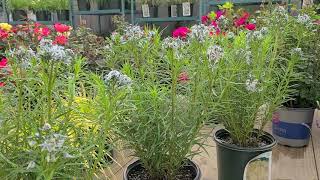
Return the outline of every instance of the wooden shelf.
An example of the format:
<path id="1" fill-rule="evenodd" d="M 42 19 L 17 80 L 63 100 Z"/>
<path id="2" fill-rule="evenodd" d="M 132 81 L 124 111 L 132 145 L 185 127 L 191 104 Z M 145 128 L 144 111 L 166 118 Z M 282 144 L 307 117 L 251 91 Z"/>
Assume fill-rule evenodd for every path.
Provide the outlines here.
<path id="1" fill-rule="evenodd" d="M 200 18 L 194 16 L 192 17 L 174 17 L 158 18 L 136 18 L 135 21 L 138 22 L 168 22 L 185 21 L 196 21 Z"/>

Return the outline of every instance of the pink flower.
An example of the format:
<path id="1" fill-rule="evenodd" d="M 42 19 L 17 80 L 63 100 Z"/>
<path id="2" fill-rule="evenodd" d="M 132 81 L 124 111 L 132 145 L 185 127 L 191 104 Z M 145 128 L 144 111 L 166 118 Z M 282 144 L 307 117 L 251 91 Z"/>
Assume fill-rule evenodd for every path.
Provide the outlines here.
<path id="1" fill-rule="evenodd" d="M 183 39 L 184 39 L 188 36 L 186 35 L 191 31 L 186 27 L 181 27 L 177 28 L 177 29 L 173 31 L 173 37 L 175 38 L 179 38 L 179 37 Z"/>
<path id="2" fill-rule="evenodd" d="M 8 67 L 7 66 L 8 61 L 7 58 L 2 58 L 0 61 L 0 69 Z"/>
<path id="3" fill-rule="evenodd" d="M 224 15 L 225 12 L 220 10 L 216 12 L 216 19 L 218 19 L 223 15 Z"/>
<path id="4" fill-rule="evenodd" d="M 50 35 L 51 31 L 48 27 L 44 27 L 44 29 L 43 27 L 41 32 L 42 36 L 45 36 L 46 37 Z"/>
<path id="5" fill-rule="evenodd" d="M 207 15 L 205 15 L 201 17 L 201 21 L 203 25 L 204 24 L 208 22 L 209 18 Z"/>
<path id="6" fill-rule="evenodd" d="M 189 81 L 190 80 L 187 72 L 183 72 L 179 74 L 178 78 L 178 82 L 183 83 L 185 83 Z"/>
<path id="7" fill-rule="evenodd" d="M 67 32 L 71 30 L 71 27 L 67 25 L 59 23 L 56 23 L 54 26 L 55 30 L 60 33 L 62 33 Z"/>
<path id="8" fill-rule="evenodd" d="M 245 24 L 247 19 L 242 17 L 236 20 L 235 21 L 234 23 L 236 27 L 239 27 Z"/>
<path id="9" fill-rule="evenodd" d="M 245 26 L 246 29 L 251 31 L 256 29 L 256 25 L 251 23 L 250 23 L 246 25 Z"/>
<path id="10" fill-rule="evenodd" d="M 0 37 L 1 41 L 3 39 L 5 39 L 9 37 L 9 33 L 5 31 L 4 32 L 1 28 L 0 30 Z"/>
<path id="11" fill-rule="evenodd" d="M 318 20 L 314 22 L 315 24 L 320 25 L 320 20 Z"/>
<path id="12" fill-rule="evenodd" d="M 5 85 L 5 83 L 4 82 L 0 82 L 0 87 L 4 87 Z"/>
<path id="13" fill-rule="evenodd" d="M 68 41 L 67 37 L 63 35 L 60 35 L 56 37 L 53 43 L 55 44 L 62 45 L 66 45 Z"/>
<path id="14" fill-rule="evenodd" d="M 216 21 L 212 21 L 211 24 L 211 25 L 215 27 L 215 28 L 218 27 L 218 23 L 217 25 Z"/>
<path id="15" fill-rule="evenodd" d="M 242 16 L 242 18 L 245 18 L 246 20 L 250 17 L 250 13 L 246 12 L 244 12 Z"/>

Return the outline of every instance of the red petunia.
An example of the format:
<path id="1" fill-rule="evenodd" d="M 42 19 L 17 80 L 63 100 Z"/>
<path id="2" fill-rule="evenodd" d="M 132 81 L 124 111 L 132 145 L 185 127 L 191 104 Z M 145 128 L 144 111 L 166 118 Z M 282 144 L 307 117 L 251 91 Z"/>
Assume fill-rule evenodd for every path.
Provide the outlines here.
<path id="1" fill-rule="evenodd" d="M 247 19 L 246 19 L 242 17 L 236 20 L 235 21 L 234 23 L 236 27 L 239 27 L 245 24 Z"/>
<path id="2" fill-rule="evenodd" d="M 216 28 L 217 26 L 218 28 L 218 23 L 217 25 L 216 21 L 212 21 L 211 24 L 212 26 Z"/>
<path id="3" fill-rule="evenodd" d="M 0 69 L 8 67 L 7 66 L 8 61 L 7 58 L 2 58 L 0 61 Z"/>
<path id="4" fill-rule="evenodd" d="M 1 28 L 0 30 L 0 39 L 5 39 L 9 37 L 9 33 L 5 31 L 4 32 Z"/>
<path id="5" fill-rule="evenodd" d="M 64 24 L 58 23 L 57 22 L 54 26 L 55 30 L 60 33 L 62 33 L 67 32 L 71 30 L 70 26 Z"/>
<path id="6" fill-rule="evenodd" d="M 187 72 L 183 72 L 179 74 L 178 78 L 178 82 L 185 83 L 189 81 L 190 79 Z"/>
<path id="7" fill-rule="evenodd" d="M 60 35 L 56 37 L 53 43 L 55 44 L 62 45 L 66 45 L 68 41 L 68 38 L 67 37 L 63 35 Z"/>
<path id="8" fill-rule="evenodd" d="M 0 82 L 0 87 L 4 87 L 5 85 L 5 83 L 4 82 Z"/>
<path id="9" fill-rule="evenodd" d="M 41 35 L 46 37 L 50 35 L 51 31 L 48 27 L 44 27 L 43 29 L 42 27 Z"/>
<path id="10" fill-rule="evenodd" d="M 208 22 L 209 18 L 207 15 L 205 15 L 201 17 L 201 21 L 203 25 L 204 24 Z"/>
<path id="11" fill-rule="evenodd" d="M 179 37 L 183 39 L 185 39 L 190 31 L 187 27 L 181 27 L 177 28 L 177 29 L 173 31 L 173 37 L 175 38 L 179 38 Z"/>
<path id="12" fill-rule="evenodd" d="M 251 23 L 250 23 L 246 25 L 245 26 L 246 29 L 251 31 L 256 29 L 256 25 Z"/>

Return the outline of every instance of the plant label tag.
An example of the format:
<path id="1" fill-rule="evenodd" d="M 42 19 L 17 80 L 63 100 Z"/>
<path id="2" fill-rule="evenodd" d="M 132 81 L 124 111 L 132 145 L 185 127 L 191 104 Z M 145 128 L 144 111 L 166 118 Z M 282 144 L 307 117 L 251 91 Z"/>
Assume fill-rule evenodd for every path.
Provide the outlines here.
<path id="1" fill-rule="evenodd" d="M 263 180 L 271 180 L 271 175 L 272 155 L 272 151 L 271 151 L 269 152 L 268 152 L 261 154 L 254 158 L 249 161 L 246 166 L 244 172 L 243 180 L 252 180 L 256 179 Z"/>
<path id="2" fill-rule="evenodd" d="M 31 11 L 28 11 L 27 14 L 28 19 L 33 21 L 37 21 L 36 15 Z"/>
<path id="3" fill-rule="evenodd" d="M 9 15 L 9 21 L 13 21 L 13 16 L 11 12 Z"/>
<path id="4" fill-rule="evenodd" d="M 177 17 L 177 5 L 171 5 L 171 17 Z"/>
<path id="5" fill-rule="evenodd" d="M 183 3 L 182 4 L 183 12 L 183 16 L 191 16 L 191 6 L 190 2 L 185 2 Z"/>
<path id="6" fill-rule="evenodd" d="M 148 4 L 143 4 L 142 7 L 142 14 L 144 18 L 149 17 L 150 17 L 150 13 L 149 6 Z"/>

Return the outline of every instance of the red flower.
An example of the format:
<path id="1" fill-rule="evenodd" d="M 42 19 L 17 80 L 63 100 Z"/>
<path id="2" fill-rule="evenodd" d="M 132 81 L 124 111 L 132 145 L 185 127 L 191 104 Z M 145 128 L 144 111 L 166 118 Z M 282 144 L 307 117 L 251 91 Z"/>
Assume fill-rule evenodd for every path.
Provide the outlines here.
<path id="1" fill-rule="evenodd" d="M 68 41 L 67 37 L 63 35 L 60 35 L 56 37 L 53 43 L 55 44 L 62 45 L 66 45 Z"/>
<path id="2" fill-rule="evenodd" d="M 4 31 L 1 29 L 0 30 L 0 39 L 5 39 L 9 37 L 9 36 L 8 32 Z"/>
<path id="3" fill-rule="evenodd" d="M 179 37 L 183 39 L 184 39 L 188 36 L 186 35 L 191 31 L 186 27 L 181 27 L 177 28 L 177 29 L 173 31 L 173 37 L 175 38 L 179 38 Z"/>
<path id="4" fill-rule="evenodd" d="M 60 33 L 62 33 L 70 31 L 71 27 L 70 29 L 70 26 L 64 24 L 58 23 L 57 22 L 54 26 L 55 30 Z"/>
<path id="5" fill-rule="evenodd" d="M 5 83 L 4 82 L 0 82 L 0 87 L 4 87 L 5 85 Z"/>
<path id="6" fill-rule="evenodd" d="M 247 12 L 244 12 L 242 16 L 242 18 L 245 18 L 247 20 L 250 16 L 251 15 Z"/>
<path id="7" fill-rule="evenodd" d="M 50 35 L 51 31 L 48 27 L 44 27 L 43 29 L 42 27 L 41 35 L 46 37 Z"/>
<path id="8" fill-rule="evenodd" d="M 256 25 L 251 23 L 250 23 L 246 25 L 245 26 L 246 29 L 251 31 L 256 29 Z"/>
<path id="9" fill-rule="evenodd" d="M 215 27 L 215 28 L 218 27 L 218 23 L 217 25 L 216 21 L 212 21 L 211 24 L 211 25 Z"/>
<path id="10" fill-rule="evenodd" d="M 201 17 L 201 21 L 203 25 L 204 24 L 208 22 L 209 18 L 207 15 L 205 15 Z"/>
<path id="11" fill-rule="evenodd" d="M 7 58 L 2 58 L 0 61 L 0 69 L 8 67 L 7 66 L 7 62 L 8 62 Z"/>
<path id="12" fill-rule="evenodd" d="M 178 82 L 184 83 L 189 81 L 190 80 L 187 72 L 184 72 L 180 73 L 178 78 Z"/>

